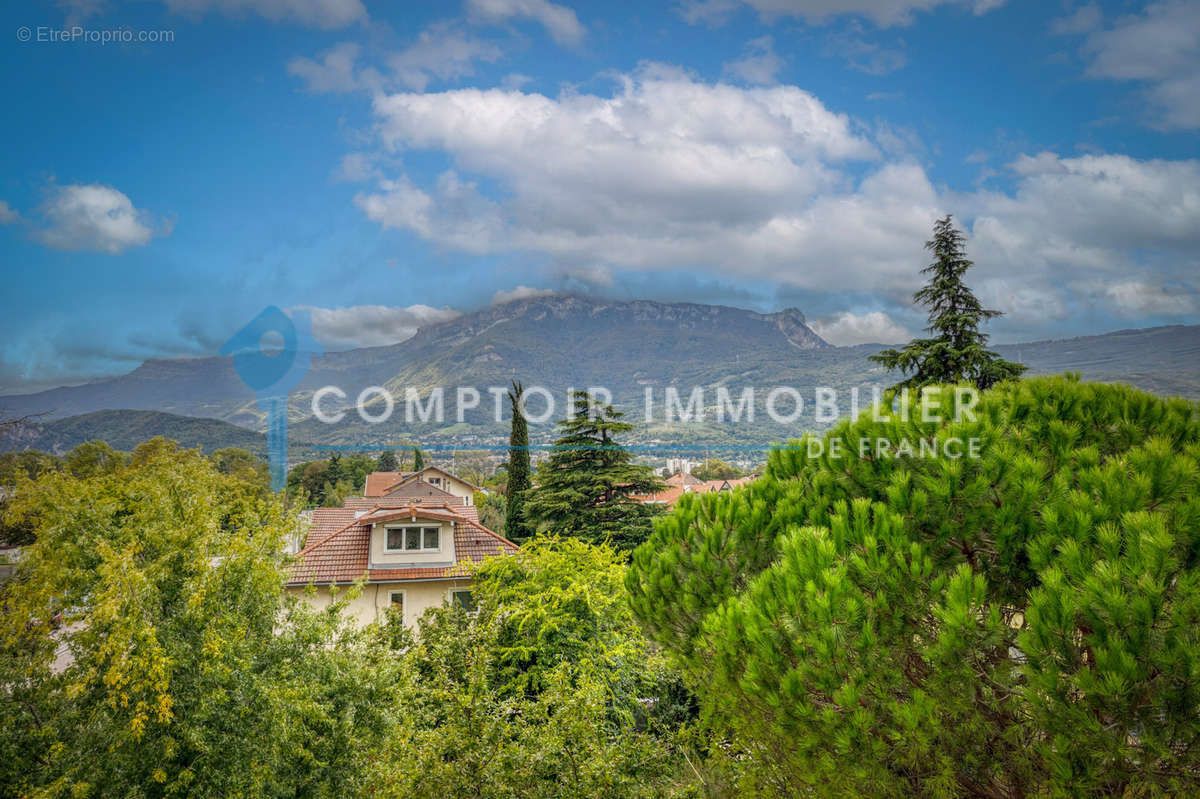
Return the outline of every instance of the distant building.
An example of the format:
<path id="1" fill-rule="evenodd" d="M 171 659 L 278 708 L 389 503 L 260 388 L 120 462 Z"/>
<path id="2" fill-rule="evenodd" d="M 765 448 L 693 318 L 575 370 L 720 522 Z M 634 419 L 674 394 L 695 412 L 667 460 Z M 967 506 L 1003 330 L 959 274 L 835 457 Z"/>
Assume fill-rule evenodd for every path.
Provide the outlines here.
<path id="1" fill-rule="evenodd" d="M 676 473 L 690 474 L 695 464 L 691 460 L 684 458 L 668 458 L 666 462 L 666 469 L 668 474 L 678 474 Z"/>
<path id="2" fill-rule="evenodd" d="M 645 504 L 664 505 L 668 508 L 673 508 L 683 494 L 690 493 L 707 493 L 733 490 L 733 488 L 749 483 L 756 478 L 752 476 L 723 480 L 704 481 L 682 471 L 665 478 L 666 488 L 660 492 L 644 495 L 635 495 L 633 498 Z"/>

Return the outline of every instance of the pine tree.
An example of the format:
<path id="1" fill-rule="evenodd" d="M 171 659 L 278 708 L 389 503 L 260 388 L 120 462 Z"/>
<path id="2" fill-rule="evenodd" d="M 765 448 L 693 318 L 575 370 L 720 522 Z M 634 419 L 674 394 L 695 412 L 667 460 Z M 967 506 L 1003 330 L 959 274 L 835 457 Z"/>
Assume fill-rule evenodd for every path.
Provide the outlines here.
<path id="1" fill-rule="evenodd" d="M 376 467 L 378 471 L 393 472 L 399 471 L 399 463 L 394 452 L 390 450 L 386 450 L 379 456 Z"/>
<path id="2" fill-rule="evenodd" d="M 924 245 L 934 254 L 935 260 L 921 272 L 930 275 L 928 283 L 914 295 L 914 301 L 929 309 L 927 332 L 934 334 L 930 338 L 915 339 L 901 349 L 887 349 L 870 358 L 891 370 L 898 370 L 907 377 L 893 388 L 920 388 L 930 384 L 970 382 L 982 390 L 1004 380 L 1017 377 L 1027 369 L 1024 365 L 1007 361 L 986 348 L 988 336 L 979 331 L 979 323 L 1003 315 L 998 311 L 985 309 L 963 281 L 964 274 L 974 263 L 965 257 L 963 234 L 954 227 L 951 215 L 935 222 L 933 238 Z"/>
<path id="3" fill-rule="evenodd" d="M 733 492 L 687 495 L 634 556 L 627 582 L 633 611 L 648 631 L 684 669 L 703 711 L 775 795 L 965 797 L 1194 795 L 1200 770 L 1200 568 L 1200 418 L 1188 400 L 1159 398 L 1129 388 L 1058 377 L 1008 381 L 982 393 L 971 417 L 956 419 L 952 402 L 943 420 L 876 418 L 869 411 L 820 437 L 771 453 L 765 477 Z M 859 441 L 966 442 L 975 437 L 977 457 L 857 457 Z M 834 440 L 849 457 L 832 457 Z"/>
<path id="4" fill-rule="evenodd" d="M 419 447 L 413 446 L 413 472 L 420 472 L 424 467 L 424 457 L 422 452 Z"/>
<path id="5" fill-rule="evenodd" d="M 580 391 L 573 393 L 569 418 L 558 422 L 561 434 L 554 444 L 549 458 L 538 467 L 536 487 L 527 493 L 524 511 L 528 520 L 546 525 L 554 532 L 594 542 L 609 540 L 618 548 L 631 549 L 650 534 L 650 519 L 659 513 L 660 507 L 641 503 L 633 496 L 662 490 L 664 486 L 654 475 L 650 467 L 634 464 L 631 455 L 618 441 L 618 437 L 632 430 L 634 425 L 621 421 L 623 414 L 594 400 L 588 393 Z"/>
<path id="6" fill-rule="evenodd" d="M 505 535 L 513 541 L 520 542 L 530 537 L 534 531 L 525 516 L 524 505 L 527 491 L 530 487 L 530 459 L 527 421 L 521 408 L 523 393 L 523 385 L 514 381 L 512 390 L 508 392 L 512 411 L 512 416 L 508 462 L 507 505 L 505 520 Z"/>

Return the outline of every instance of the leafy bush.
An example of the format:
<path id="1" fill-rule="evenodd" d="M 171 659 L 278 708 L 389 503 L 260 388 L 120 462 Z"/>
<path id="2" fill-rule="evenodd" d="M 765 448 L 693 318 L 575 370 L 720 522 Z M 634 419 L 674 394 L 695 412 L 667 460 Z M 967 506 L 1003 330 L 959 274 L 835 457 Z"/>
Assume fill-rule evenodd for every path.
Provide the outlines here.
<path id="1" fill-rule="evenodd" d="M 278 497 L 217 468 L 198 453 L 158 438 L 136 448 L 129 462 L 80 472 L 53 472 L 18 482 L 8 513 L 34 522 L 35 534 L 12 577 L 0 589 L 0 796 L 341 796 L 361 766 L 356 757 L 363 733 L 383 735 L 390 729 L 388 705 L 380 695 L 394 680 L 394 668 L 384 649 L 343 623 L 336 611 L 315 612 L 284 594 L 281 543 L 293 526 Z"/>
<path id="2" fill-rule="evenodd" d="M 623 558 L 606 546 L 596 547 L 577 540 L 535 538 L 520 555 L 491 560 L 477 571 L 472 588 L 481 609 L 473 616 L 456 607 L 437 608 L 426 613 L 412 647 L 402 657 L 405 682 L 396 697 L 400 727 L 369 760 L 374 764 L 359 793 L 387 796 L 590 797 L 668 796 L 691 783 L 679 768 L 675 732 L 690 716 L 689 697 L 635 624 L 625 602 Z"/>

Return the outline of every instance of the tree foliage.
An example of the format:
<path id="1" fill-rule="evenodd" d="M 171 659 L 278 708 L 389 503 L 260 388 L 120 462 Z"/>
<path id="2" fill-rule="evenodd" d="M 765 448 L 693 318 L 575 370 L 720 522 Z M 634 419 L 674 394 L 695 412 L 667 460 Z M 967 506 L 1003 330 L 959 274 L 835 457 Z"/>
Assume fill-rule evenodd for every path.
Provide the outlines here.
<path id="1" fill-rule="evenodd" d="M 455 606 L 428 611 L 412 646 L 404 652 L 402 672 L 408 676 L 394 700 L 402 711 L 398 729 L 370 759 L 374 765 L 359 788 L 360 794 L 402 797 L 611 797 L 672 795 L 689 784 L 675 745 L 675 731 L 688 717 L 688 698 L 676 678 L 637 627 L 623 598 L 624 556 L 615 551 L 576 540 L 534 539 L 520 555 L 491 560 L 476 571 L 473 586 L 481 610 L 474 616 Z"/>
<path id="2" fill-rule="evenodd" d="M 394 674 L 373 643 L 342 625 L 336 612 L 315 613 L 283 594 L 280 543 L 293 527 L 278 498 L 221 471 L 200 455 L 159 439 L 138 447 L 127 466 L 82 477 L 59 471 L 19 484 L 10 511 L 36 520 L 36 538 L 0 591 L 0 703 L 0 796 L 340 796 L 358 771 L 355 740 L 365 732 L 389 729 L 375 702 Z"/>
<path id="3" fill-rule="evenodd" d="M 126 459 L 126 455 L 118 451 L 106 442 L 97 440 L 92 440 L 83 443 L 76 447 L 64 457 L 64 465 L 67 470 L 77 477 L 87 477 L 109 473 L 121 467 Z"/>
<path id="4" fill-rule="evenodd" d="M 524 386 L 514 381 L 508 395 L 510 401 L 512 416 L 507 468 L 507 503 L 504 532 L 509 539 L 519 543 L 530 537 L 534 531 L 533 525 L 527 520 L 524 507 L 527 493 L 531 484 L 531 472 L 528 429 L 523 407 Z"/>
<path id="5" fill-rule="evenodd" d="M 973 262 L 965 257 L 963 234 L 953 226 L 952 217 L 948 215 L 935 223 L 933 238 L 924 244 L 936 259 L 921 272 L 930 275 L 928 283 L 914 295 L 914 300 L 929 309 L 927 331 L 933 336 L 914 340 L 901 349 L 884 350 L 870 359 L 908 376 L 896 388 L 919 388 L 928 385 L 968 381 L 983 390 L 1001 381 L 1019 376 L 1027 369 L 1024 365 L 1007 361 L 986 348 L 988 336 L 979 331 L 980 323 L 1001 315 L 999 311 L 985 309 L 962 279 Z"/>
<path id="6" fill-rule="evenodd" d="M 742 472 L 736 467 L 720 459 L 713 458 L 704 461 L 698 466 L 692 469 L 692 476 L 705 481 L 734 479 L 742 476 Z"/>
<path id="7" fill-rule="evenodd" d="M 286 488 L 289 498 L 303 499 L 306 507 L 340 507 L 345 497 L 361 492 L 364 487 L 366 475 L 376 470 L 377 460 L 363 454 L 342 455 L 334 453 L 329 459 L 300 463 L 289 469 Z"/>
<path id="8" fill-rule="evenodd" d="M 1193 794 L 1200 783 L 1200 443 L 1196 406 L 1182 400 L 1161 399 L 1121 386 L 1089 384 L 1062 377 L 1006 382 L 983 394 L 974 414 L 934 421 L 868 412 L 826 434 L 771 453 L 765 478 L 735 492 L 685 497 L 635 555 L 628 582 L 636 615 L 685 670 L 708 716 L 749 759 L 758 790 L 779 795 L 989 797 L 1069 795 L 1169 796 Z M 978 438 L 979 458 L 858 456 L 860 441 L 939 441 Z"/>
<path id="9" fill-rule="evenodd" d="M 399 471 L 399 462 L 394 451 L 390 450 L 386 450 L 380 454 L 376 464 L 376 471 L 394 472 Z"/>
<path id="10" fill-rule="evenodd" d="M 558 422 L 561 434 L 554 444 L 549 458 L 538 467 L 535 489 L 526 496 L 525 511 L 529 519 L 556 533 L 579 537 L 592 542 L 610 540 L 619 548 L 632 548 L 644 540 L 650 531 L 650 519 L 659 512 L 658 506 L 641 504 L 634 496 L 662 490 L 663 486 L 649 467 L 633 463 L 631 454 L 620 444 L 619 437 L 633 429 L 633 425 L 622 421 L 623 414 L 596 401 L 585 392 L 576 392 L 571 399 L 571 412 L 566 419 Z"/>
<path id="11" fill-rule="evenodd" d="M 216 450 L 208 456 L 218 472 L 236 477 L 249 484 L 258 486 L 264 490 L 270 490 L 270 477 L 269 466 L 265 460 L 245 449 L 234 447 L 229 447 Z"/>

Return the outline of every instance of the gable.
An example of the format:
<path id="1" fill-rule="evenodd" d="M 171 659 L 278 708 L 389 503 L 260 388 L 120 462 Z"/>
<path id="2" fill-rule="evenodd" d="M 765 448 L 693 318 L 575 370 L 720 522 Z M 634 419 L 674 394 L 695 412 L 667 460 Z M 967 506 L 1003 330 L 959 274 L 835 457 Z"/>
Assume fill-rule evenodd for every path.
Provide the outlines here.
<path id="1" fill-rule="evenodd" d="M 472 565 L 492 556 L 517 553 L 520 549 L 508 540 L 456 511 L 475 509 L 450 506 L 427 506 L 411 505 L 399 508 L 381 508 L 376 505 L 372 510 L 358 510 L 351 508 L 318 508 L 313 511 L 313 524 L 303 548 L 290 568 L 288 585 L 301 586 L 309 584 L 350 583 L 364 576 L 371 582 L 388 581 L 448 579 L 468 575 Z M 445 544 L 438 555 L 431 554 L 419 559 L 411 556 L 388 561 L 374 562 L 372 558 L 373 527 L 380 526 L 380 536 L 388 523 L 411 524 L 414 519 L 419 522 L 436 520 L 445 537 Z"/>

